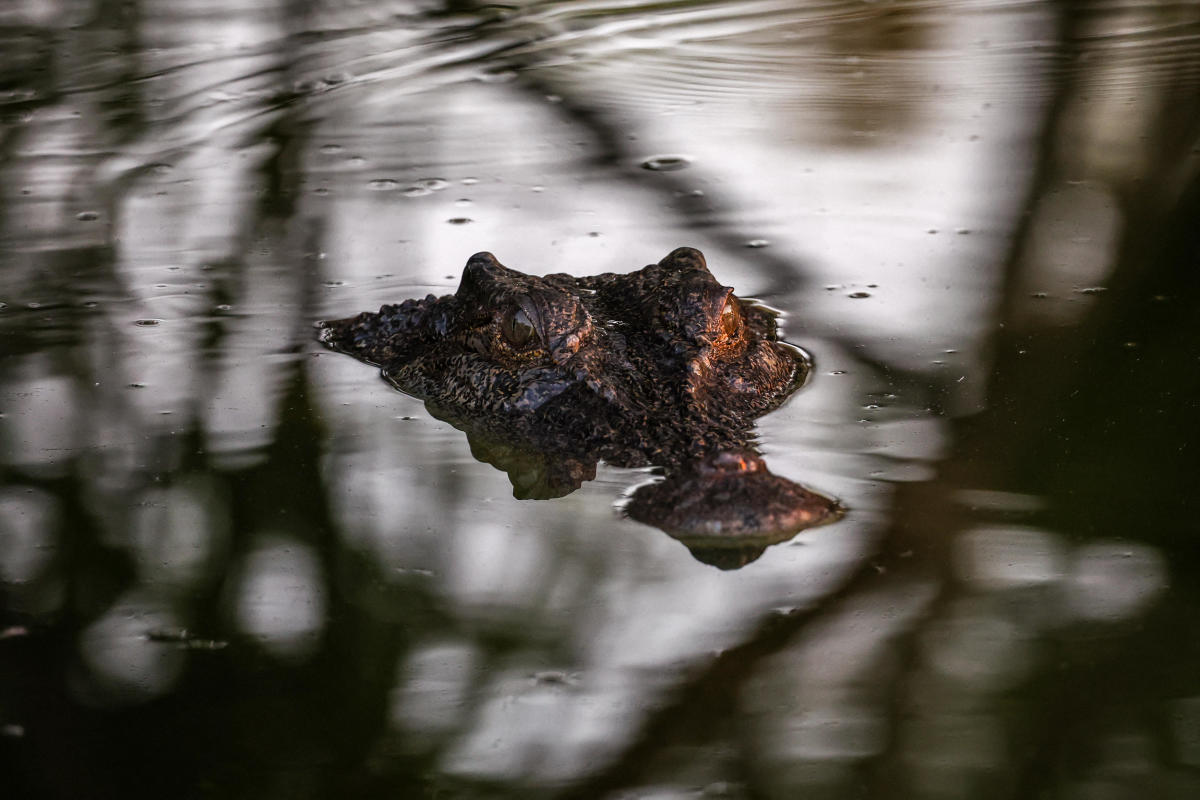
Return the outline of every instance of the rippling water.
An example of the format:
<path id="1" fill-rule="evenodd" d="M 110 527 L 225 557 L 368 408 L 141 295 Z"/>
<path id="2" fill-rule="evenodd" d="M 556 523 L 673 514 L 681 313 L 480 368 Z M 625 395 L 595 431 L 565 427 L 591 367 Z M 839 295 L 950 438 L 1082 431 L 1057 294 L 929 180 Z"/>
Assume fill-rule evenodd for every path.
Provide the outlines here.
<path id="1" fill-rule="evenodd" d="M 386 796 L 391 797 L 1193 797 L 1200 789 L 1200 671 L 1195 492 L 1200 331 L 1200 9 L 1194 3 L 962 0 L 955 2 L 338 2 L 85 4 L 27 0 L 0 9 L 0 728 L 10 797 Z M 760 446 L 774 471 L 841 499 L 848 516 L 779 544 L 740 570 L 715 570 L 659 531 L 622 517 L 619 506 L 647 472 L 606 466 L 577 492 L 552 501 L 517 500 L 506 474 L 474 459 L 465 437 L 356 361 L 320 348 L 313 322 L 455 287 L 467 256 L 484 249 L 524 272 L 624 273 L 683 245 L 702 248 L 717 279 L 780 311 L 786 338 L 814 353 L 816 376 L 788 405 L 759 421 Z"/>

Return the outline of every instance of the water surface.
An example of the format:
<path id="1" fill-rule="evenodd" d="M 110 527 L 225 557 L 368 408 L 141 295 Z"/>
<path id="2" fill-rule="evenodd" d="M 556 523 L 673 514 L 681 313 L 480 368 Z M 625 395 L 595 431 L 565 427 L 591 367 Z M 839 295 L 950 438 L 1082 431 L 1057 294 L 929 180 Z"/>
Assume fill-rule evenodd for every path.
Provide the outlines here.
<path id="1" fill-rule="evenodd" d="M 12 797 L 1124 797 L 1192 797 L 1200 788 L 1196 511 L 1200 240 L 1200 12 L 1192 3 L 972 2 L 471 2 L 74 4 L 25 0 L 0 13 L 0 342 L 0 735 Z M 464 436 L 355 361 L 320 348 L 313 322 L 453 288 L 469 254 L 486 249 L 523 272 L 635 270 L 683 244 L 702 248 L 717 279 L 782 312 L 784 335 L 816 358 L 811 383 L 758 426 L 772 470 L 840 499 L 850 513 L 725 572 L 695 560 L 680 543 L 620 515 L 621 499 L 649 473 L 606 466 L 576 493 L 550 501 L 517 500 L 505 474 L 474 459 Z"/>

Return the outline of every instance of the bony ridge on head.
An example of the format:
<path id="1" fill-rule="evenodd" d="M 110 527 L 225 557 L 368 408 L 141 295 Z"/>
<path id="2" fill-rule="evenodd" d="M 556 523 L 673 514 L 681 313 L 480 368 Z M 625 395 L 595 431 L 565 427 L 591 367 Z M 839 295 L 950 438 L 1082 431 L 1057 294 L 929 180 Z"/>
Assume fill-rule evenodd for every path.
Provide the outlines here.
<path id="1" fill-rule="evenodd" d="M 474 254 L 468 259 L 464 267 L 457 292 L 469 292 L 479 289 L 484 277 L 494 277 L 505 268 L 496 258 L 493 254 L 487 251 L 482 251 Z"/>
<path id="2" fill-rule="evenodd" d="M 698 269 L 707 270 L 706 259 L 700 250 L 687 246 L 676 248 L 659 262 L 659 266 L 666 268 L 679 269 Z"/>

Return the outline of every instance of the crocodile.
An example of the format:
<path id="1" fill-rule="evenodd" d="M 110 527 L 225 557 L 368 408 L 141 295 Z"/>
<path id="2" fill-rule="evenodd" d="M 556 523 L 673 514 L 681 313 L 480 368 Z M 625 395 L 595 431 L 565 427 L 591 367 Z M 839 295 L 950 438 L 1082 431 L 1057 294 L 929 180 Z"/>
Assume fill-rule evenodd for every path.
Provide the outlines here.
<path id="1" fill-rule="evenodd" d="M 654 467 L 659 479 L 635 488 L 623 513 L 682 541 L 698 559 L 722 568 L 735 568 L 756 559 L 768 545 L 792 538 L 799 531 L 837 519 L 843 512 L 838 502 L 771 473 L 756 450 L 753 429 L 756 419 L 778 407 L 804 383 L 812 368 L 806 353 L 778 339 L 775 311 L 737 296 L 713 277 L 700 250 L 683 246 L 638 271 L 581 277 L 560 273 L 536 276 L 505 267 L 488 251 L 470 256 L 455 294 L 412 299 L 346 318 L 318 323 L 318 337 L 327 347 L 381 368 L 383 377 L 398 389 L 425 401 L 428 411 L 467 433 L 474 457 L 508 472 L 518 499 L 564 496 L 595 477 L 598 462 L 624 467 Z"/>

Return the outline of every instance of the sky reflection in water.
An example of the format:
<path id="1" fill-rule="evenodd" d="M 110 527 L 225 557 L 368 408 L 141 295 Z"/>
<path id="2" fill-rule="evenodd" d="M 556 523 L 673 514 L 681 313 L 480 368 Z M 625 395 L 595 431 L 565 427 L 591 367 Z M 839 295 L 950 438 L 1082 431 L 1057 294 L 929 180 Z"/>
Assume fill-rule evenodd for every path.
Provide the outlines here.
<path id="1" fill-rule="evenodd" d="M 117 14 L 30 0 L 4 12 L 0 156 L 0 468 L 0 746 L 15 753 L 15 796 L 297 795 L 615 796 L 1090 796 L 1195 794 L 1200 745 L 1194 526 L 1196 296 L 1199 15 L 1189 4 L 968 3 L 934 8 L 919 4 L 687 3 L 654 8 L 605 3 L 345 5 L 133 4 Z M 614 506 L 646 473 L 609 467 L 567 498 L 520 502 L 504 474 L 474 460 L 464 437 L 352 360 L 320 350 L 311 323 L 454 287 L 467 255 L 485 249 L 527 273 L 630 271 L 683 244 L 702 248 L 717 279 L 784 312 L 784 336 L 815 353 L 816 379 L 758 428 L 772 470 L 841 498 L 852 513 L 726 573 L 694 561 L 675 540 L 622 518 Z M 643 168 L 669 156 L 680 169 Z"/>

